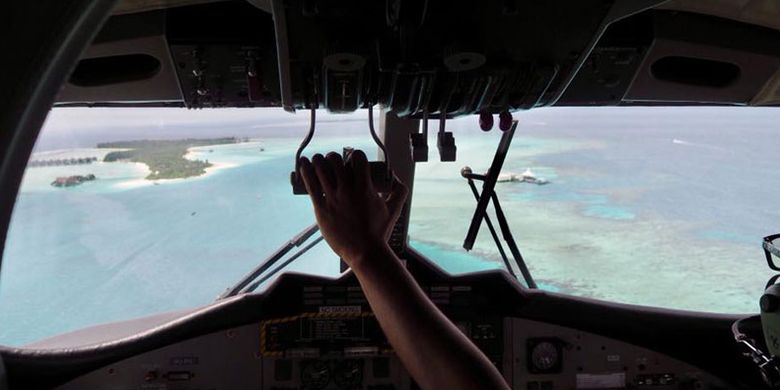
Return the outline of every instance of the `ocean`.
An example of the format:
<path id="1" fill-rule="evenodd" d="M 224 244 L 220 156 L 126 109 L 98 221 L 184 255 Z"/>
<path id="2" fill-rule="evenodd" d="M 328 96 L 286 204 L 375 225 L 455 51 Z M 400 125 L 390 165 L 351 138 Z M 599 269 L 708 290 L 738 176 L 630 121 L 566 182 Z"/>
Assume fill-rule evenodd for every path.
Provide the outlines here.
<path id="1" fill-rule="evenodd" d="M 201 177 L 153 183 L 143 179 L 149 172 L 144 164 L 99 162 L 89 165 L 28 168 L 14 211 L 0 273 L 0 344 L 19 345 L 91 325 L 208 304 L 287 240 L 314 221 L 308 198 L 292 195 L 289 179 L 294 153 L 308 125 L 305 113 L 294 115 L 267 110 L 93 109 L 55 109 L 46 123 L 32 159 L 101 156 L 107 151 L 93 148 L 99 142 L 136 139 L 211 138 L 225 136 L 250 137 L 252 142 L 192 148 L 187 157 L 211 161 L 216 166 Z M 518 174 L 529 168 L 550 184 L 498 183 L 497 192 L 520 249 L 541 289 L 611 301 L 707 312 L 753 313 L 769 275 L 760 245 L 762 237 L 780 231 L 780 218 L 770 186 L 780 179 L 772 139 L 780 109 L 741 108 L 551 108 L 515 114 L 521 121 L 503 171 Z M 474 117 L 448 121 L 458 146 L 458 163 L 439 163 L 433 133 L 430 140 L 430 162 L 417 164 L 410 227 L 410 245 L 453 274 L 504 267 L 484 224 L 474 249 L 467 253 L 461 246 L 476 203 L 459 169 L 466 164 L 481 173 L 489 166 L 501 132 L 480 132 Z M 345 116 L 321 115 L 316 136 L 306 154 L 340 149 L 347 145 L 367 150 L 372 157 L 376 149 L 368 134 L 364 113 Z M 340 263 L 324 242 L 284 270 L 337 277 Z M 57 176 L 93 173 L 99 179 L 66 190 L 48 185 Z"/>

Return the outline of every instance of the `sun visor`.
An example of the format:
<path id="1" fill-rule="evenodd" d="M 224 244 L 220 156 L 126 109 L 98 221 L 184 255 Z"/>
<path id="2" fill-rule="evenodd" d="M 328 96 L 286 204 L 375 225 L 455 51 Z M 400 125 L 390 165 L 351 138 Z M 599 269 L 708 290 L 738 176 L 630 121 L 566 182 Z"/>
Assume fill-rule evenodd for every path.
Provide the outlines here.
<path id="1" fill-rule="evenodd" d="M 112 17 L 92 45 L 87 49 L 57 98 L 57 104 L 80 104 L 96 102 L 114 102 L 118 103 L 145 102 L 181 102 L 182 97 L 165 35 L 165 14 L 161 11 Z"/>
<path id="2" fill-rule="evenodd" d="M 774 73 L 774 75 L 757 96 L 751 101 L 751 105 L 761 106 L 766 105 L 780 105 L 780 70 Z"/>
<path id="3" fill-rule="evenodd" d="M 780 30 L 780 3 L 775 0 L 744 0 L 740 1 L 726 0 L 671 0 L 657 8 L 678 11 L 691 12 L 709 15 L 733 20 L 745 23 L 757 25 Z"/>
<path id="4" fill-rule="evenodd" d="M 755 100 L 775 76 L 780 66 L 780 47 L 776 46 L 780 38 L 780 32 L 765 28 L 710 16 L 685 13 L 658 12 L 654 19 L 654 38 L 634 78 L 623 99 L 623 103 L 650 103 L 657 102 L 687 104 L 749 104 Z"/>

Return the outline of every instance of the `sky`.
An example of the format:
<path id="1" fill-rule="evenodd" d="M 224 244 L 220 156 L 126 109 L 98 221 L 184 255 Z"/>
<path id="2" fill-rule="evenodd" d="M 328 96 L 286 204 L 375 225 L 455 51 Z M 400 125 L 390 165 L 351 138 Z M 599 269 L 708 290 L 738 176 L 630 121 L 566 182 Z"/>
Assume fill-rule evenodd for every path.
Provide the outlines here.
<path id="1" fill-rule="evenodd" d="M 35 151 L 82 147 L 91 147 L 98 142 L 115 141 L 144 138 L 149 139 L 175 139 L 189 137 L 205 138 L 229 136 L 241 137 L 274 136 L 282 136 L 303 137 L 308 130 L 310 117 L 308 111 L 299 111 L 293 114 L 286 112 L 279 108 L 231 108 L 192 110 L 181 108 L 134 108 L 55 108 L 49 112 Z M 325 112 L 317 112 L 318 129 L 327 132 L 327 128 L 335 122 L 352 121 L 365 121 L 367 114 L 363 112 L 336 115 Z"/>
<path id="2" fill-rule="evenodd" d="M 301 110 L 293 114 L 284 111 L 280 108 L 228 108 L 191 110 L 183 108 L 81 108 L 55 108 L 51 110 L 36 147 L 36 151 L 94 146 L 97 142 L 117 141 L 142 138 L 151 139 L 174 139 L 190 137 L 206 138 L 231 136 L 240 137 L 271 137 L 288 136 L 301 138 L 306 134 L 309 124 L 309 112 Z M 780 108 L 706 107 L 555 107 L 551 108 L 540 108 L 514 114 L 521 122 L 544 127 L 551 120 L 576 130 L 582 118 L 597 119 L 613 126 L 623 124 L 626 132 L 651 130 L 655 128 L 682 124 L 695 116 L 697 123 L 711 121 L 713 127 L 724 121 L 737 124 L 745 118 L 745 109 L 754 112 L 746 126 L 757 124 L 764 121 L 775 123 Z M 331 114 L 321 110 L 317 114 L 317 136 L 327 136 L 330 129 L 337 129 L 339 135 L 366 130 L 363 126 L 351 126 L 347 129 L 340 127 L 337 123 L 367 121 L 366 109 L 350 114 Z M 449 127 L 461 132 L 468 130 L 479 131 L 475 115 L 454 120 L 455 125 Z M 438 121 L 432 121 L 430 125 L 434 132 L 438 127 Z M 377 109 L 375 123 L 379 130 L 379 114 Z"/>

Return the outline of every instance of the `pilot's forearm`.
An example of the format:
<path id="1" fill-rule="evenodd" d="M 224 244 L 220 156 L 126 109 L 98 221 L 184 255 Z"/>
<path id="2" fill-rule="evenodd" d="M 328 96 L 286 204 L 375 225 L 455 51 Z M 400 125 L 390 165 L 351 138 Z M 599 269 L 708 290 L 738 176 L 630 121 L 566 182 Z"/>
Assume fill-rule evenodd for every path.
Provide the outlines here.
<path id="1" fill-rule="evenodd" d="M 387 245 L 380 245 L 374 250 L 351 262 L 365 294 L 381 326 L 397 354 L 412 376 L 423 389 L 509 389 L 498 371 L 487 358 L 453 323 L 449 321 L 429 299 Z"/>

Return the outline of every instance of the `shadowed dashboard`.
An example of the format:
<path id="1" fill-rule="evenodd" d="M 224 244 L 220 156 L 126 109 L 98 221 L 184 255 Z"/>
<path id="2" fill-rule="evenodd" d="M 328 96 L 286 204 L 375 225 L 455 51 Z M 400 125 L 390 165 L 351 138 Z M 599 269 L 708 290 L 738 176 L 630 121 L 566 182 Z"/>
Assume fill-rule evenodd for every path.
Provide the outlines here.
<path id="1" fill-rule="evenodd" d="M 58 385 L 60 389 L 380 389 L 412 389 L 417 388 L 392 351 L 351 273 L 335 280 L 292 274 L 285 274 L 263 294 L 237 296 L 191 312 L 173 313 L 91 328 L 41 341 L 22 349 L 3 351 L 10 372 L 40 370 L 35 383 L 26 383 L 25 389 Z M 581 299 L 564 298 L 548 292 L 524 290 L 503 271 L 492 271 L 453 278 L 430 266 L 413 251 L 407 255 L 407 265 L 429 296 L 494 363 L 514 389 L 546 390 L 563 389 L 720 389 L 756 388 L 737 381 L 739 370 L 748 368 L 733 344 L 729 328 L 733 318 L 671 311 L 648 310 Z M 704 348 L 720 348 L 724 351 L 718 358 L 696 352 Z M 599 321 L 607 316 L 614 321 Z"/>

